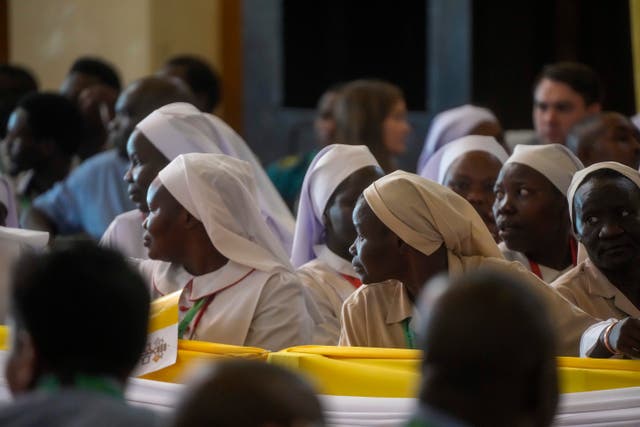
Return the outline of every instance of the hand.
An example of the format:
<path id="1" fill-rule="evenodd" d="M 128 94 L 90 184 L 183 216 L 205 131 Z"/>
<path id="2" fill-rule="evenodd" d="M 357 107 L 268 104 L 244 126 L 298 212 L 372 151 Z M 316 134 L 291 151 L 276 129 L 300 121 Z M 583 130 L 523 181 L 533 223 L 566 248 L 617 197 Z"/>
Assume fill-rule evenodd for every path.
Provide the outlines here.
<path id="1" fill-rule="evenodd" d="M 628 317 L 620 321 L 614 326 L 612 328 L 609 334 L 609 343 L 611 347 L 627 356 L 634 358 L 640 358 L 640 319 Z"/>

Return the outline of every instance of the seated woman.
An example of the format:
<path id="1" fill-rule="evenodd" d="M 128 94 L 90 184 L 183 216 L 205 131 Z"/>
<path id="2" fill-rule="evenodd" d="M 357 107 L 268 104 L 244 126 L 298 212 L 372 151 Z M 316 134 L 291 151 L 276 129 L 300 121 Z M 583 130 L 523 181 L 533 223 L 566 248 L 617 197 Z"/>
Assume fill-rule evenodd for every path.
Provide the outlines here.
<path id="1" fill-rule="evenodd" d="M 640 329 L 640 266 L 640 172 L 615 162 L 604 162 L 595 164 L 577 173 L 572 181 L 568 197 L 573 226 L 577 238 L 586 249 L 588 258 L 552 284 L 561 295 L 595 318 L 623 320 L 603 332 L 599 340 L 599 355 L 607 357 L 623 352 L 637 359 L 640 355 Z"/>
<path id="2" fill-rule="evenodd" d="M 501 125 L 499 121 L 493 113 L 488 109 L 468 104 L 440 112 L 432 119 L 416 169 L 419 172 L 423 169 L 430 158 L 440 149 L 447 144 L 457 139 L 467 135 L 477 135 L 492 136 L 499 141 L 503 141 L 503 133 Z"/>
<path id="3" fill-rule="evenodd" d="M 475 209 L 465 200 L 451 190 L 434 182 L 404 171 L 397 171 L 376 181 L 364 190 L 355 207 L 353 217 L 357 237 L 350 249 L 353 266 L 364 284 L 345 301 L 342 311 L 340 345 L 407 348 L 415 348 L 416 344 L 414 333 L 417 321 L 414 315 L 414 308 L 419 294 L 431 279 L 443 273 L 453 277 L 481 269 L 490 269 L 510 274 L 527 286 L 543 300 L 549 311 L 558 339 L 556 350 L 559 355 L 577 355 L 582 334 L 588 327 L 598 322 L 571 304 L 546 284 L 518 263 L 504 260 L 496 244 Z M 468 325 L 470 333 L 484 325 Z"/>
<path id="4" fill-rule="evenodd" d="M 546 282 L 549 283 L 577 264 L 577 246 L 572 233 L 566 196 L 572 175 L 583 167 L 579 159 L 564 146 L 557 144 L 534 146 L 518 145 L 501 170 L 495 186 L 495 199 L 493 210 L 501 243 L 500 248 L 506 259 L 519 262 Z"/>
<path id="5" fill-rule="evenodd" d="M 328 145 L 316 155 L 304 179 L 297 218 L 292 255 L 292 264 L 296 267 L 303 284 L 312 296 L 323 318 L 322 324 L 318 326 L 312 342 L 316 344 L 337 345 L 339 336 L 339 319 L 342 303 L 361 283 L 352 267 L 349 249 L 356 236 L 351 217 L 357 199 L 364 189 L 373 182 L 384 175 L 376 160 L 366 146 Z"/>
<path id="6" fill-rule="evenodd" d="M 387 173 L 397 169 L 395 158 L 406 151 L 406 140 L 411 130 L 410 125 L 407 120 L 407 109 L 403 94 L 399 87 L 385 81 L 361 79 L 350 82 L 341 89 L 334 106 L 335 132 L 335 141 L 342 144 L 355 145 L 366 145 L 374 156 L 382 169 Z"/>
<path id="7" fill-rule="evenodd" d="M 140 268 L 150 281 L 153 298 L 181 290 L 179 334 L 181 338 L 238 345 L 255 346 L 271 350 L 278 350 L 290 346 L 309 343 L 313 325 L 306 308 L 303 288 L 293 272 L 286 253 L 263 219 L 256 197 L 256 186 L 250 164 L 225 155 L 192 153 L 179 156 L 161 171 L 150 186 L 147 195 L 149 213 L 144 222 L 144 245 L 148 248 L 150 260 L 140 261 Z"/>
<path id="8" fill-rule="evenodd" d="M 129 197 L 138 208 L 119 215 L 112 221 L 101 240 L 101 245 L 118 249 L 125 255 L 136 258 L 147 258 L 147 251 L 142 245 L 142 222 L 148 211 L 146 196 L 149 185 L 161 169 L 180 154 L 197 153 L 225 154 L 235 158 L 249 157 L 244 150 L 249 150 L 244 141 L 221 120 L 214 116 L 202 113 L 189 103 L 177 102 L 158 108 L 137 124 L 127 143 L 127 152 L 131 163 L 123 178 L 128 184 Z M 257 199 L 264 216 L 272 230 L 286 249 L 290 247 L 293 237 L 293 218 L 289 211 L 284 216 L 276 207 L 279 196 L 272 197 L 266 186 L 261 187 L 257 181 L 258 188 Z M 264 172 L 259 164 L 250 162 L 258 182 Z"/>
<path id="9" fill-rule="evenodd" d="M 494 201 L 494 194 L 493 190 L 495 182 L 502 166 L 509 156 L 495 138 L 489 136 L 469 135 L 451 142 L 440 149 L 431 157 L 421 172 L 421 176 L 435 181 L 450 188 L 463 197 L 476 209 L 496 241 L 499 241 L 492 209 Z"/>

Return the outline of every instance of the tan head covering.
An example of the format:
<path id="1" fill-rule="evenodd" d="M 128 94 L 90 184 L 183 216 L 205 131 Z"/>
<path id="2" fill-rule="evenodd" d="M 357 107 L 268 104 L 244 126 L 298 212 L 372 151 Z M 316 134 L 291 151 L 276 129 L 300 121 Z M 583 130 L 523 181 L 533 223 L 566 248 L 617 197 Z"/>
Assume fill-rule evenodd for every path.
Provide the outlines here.
<path id="1" fill-rule="evenodd" d="M 567 148 L 559 144 L 535 145 L 516 145 L 513 153 L 504 164 L 516 163 L 523 164 L 532 168 L 544 176 L 564 195 L 566 195 L 573 175 L 579 170 L 584 168 L 582 162 Z"/>
<path id="2" fill-rule="evenodd" d="M 377 180 L 364 191 L 364 197 L 375 214 L 382 222 L 405 242 L 426 255 L 431 255 L 444 243 L 448 251 L 458 256 L 481 256 L 502 258 L 501 253 L 485 224 L 472 206 L 463 198 L 448 188 L 414 174 L 402 171 L 398 171 Z"/>
<path id="3" fill-rule="evenodd" d="M 252 167 L 249 163 L 226 155 L 191 153 L 178 156 L 157 175 L 162 183 L 179 203 L 197 219 L 202 222 L 213 245 L 225 257 L 240 264 L 264 271 L 279 269 L 292 270 L 286 253 L 277 239 L 267 225 L 261 213 L 256 194 L 256 187 Z"/>
<path id="4" fill-rule="evenodd" d="M 617 162 L 608 161 L 606 162 L 599 162 L 579 171 L 574 175 L 568 190 L 567 198 L 569 205 L 569 213 L 573 224 L 573 203 L 576 191 L 589 175 L 599 170 L 605 169 L 614 171 L 624 176 L 629 179 L 640 188 L 640 172 Z"/>

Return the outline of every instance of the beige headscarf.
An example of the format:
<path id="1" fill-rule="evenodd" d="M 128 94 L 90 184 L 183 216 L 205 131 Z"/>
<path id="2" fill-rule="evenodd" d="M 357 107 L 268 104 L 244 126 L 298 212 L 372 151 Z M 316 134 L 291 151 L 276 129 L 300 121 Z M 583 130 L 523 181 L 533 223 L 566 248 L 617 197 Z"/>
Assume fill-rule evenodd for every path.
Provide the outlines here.
<path id="1" fill-rule="evenodd" d="M 364 191 L 364 197 L 375 214 L 382 222 L 405 242 L 426 255 L 431 255 L 444 243 L 450 254 L 458 256 L 481 256 L 503 258 L 499 249 L 483 221 L 474 208 L 463 198 L 448 188 L 417 175 L 402 171 L 398 171 L 377 180 Z"/>

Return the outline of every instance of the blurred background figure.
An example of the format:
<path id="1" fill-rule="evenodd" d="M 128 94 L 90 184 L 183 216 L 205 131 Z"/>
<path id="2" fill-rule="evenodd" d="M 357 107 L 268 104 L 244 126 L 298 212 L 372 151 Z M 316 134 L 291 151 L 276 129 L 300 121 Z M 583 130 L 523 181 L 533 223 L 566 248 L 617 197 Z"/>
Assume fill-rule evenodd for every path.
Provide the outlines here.
<path id="1" fill-rule="evenodd" d="M 112 220 L 121 213 L 131 210 L 135 207 L 127 195 L 127 186 L 123 179 L 129 164 L 126 151 L 127 141 L 136 124 L 157 108 L 168 103 L 182 101 L 188 102 L 192 100 L 192 96 L 187 86 L 177 80 L 154 76 L 138 80 L 129 85 L 120 95 L 116 104 L 114 118 L 109 125 L 109 143 L 113 148 L 93 156 L 75 169 L 69 177 L 35 200 L 32 208 L 23 217 L 23 225 L 29 228 L 47 231 L 53 234 L 68 235 L 84 233 L 96 240 L 100 239 Z"/>
<path id="2" fill-rule="evenodd" d="M 294 373 L 275 365 L 252 361 L 236 360 L 217 363 L 206 377 L 192 388 L 179 406 L 174 420 L 170 425 L 174 427 L 308 427 L 320 427 L 325 426 L 321 405 L 312 388 Z"/>
<path id="3" fill-rule="evenodd" d="M 334 115 L 336 130 L 335 143 L 351 145 L 366 145 L 372 153 L 384 171 L 388 173 L 397 169 L 395 158 L 405 152 L 407 139 L 411 130 L 407 117 L 407 109 L 403 93 L 400 88 L 390 83 L 380 80 L 363 80 L 351 81 L 342 87 L 334 107 Z"/>
<path id="4" fill-rule="evenodd" d="M 200 111 L 208 113 L 213 113 L 220 103 L 222 96 L 220 78 L 214 68 L 204 60 L 198 57 L 190 55 L 179 55 L 169 59 L 157 73 L 162 76 L 176 77 L 185 83 L 191 90 L 195 97 L 194 104 Z"/>
<path id="5" fill-rule="evenodd" d="M 503 131 L 500 122 L 493 113 L 488 109 L 467 104 L 462 106 L 447 110 L 439 113 L 432 119 L 417 166 L 417 170 L 420 174 L 429 159 L 442 147 L 450 142 L 467 135 L 475 135 L 492 136 L 503 145 Z"/>
<path id="6" fill-rule="evenodd" d="M 121 89 L 121 82 L 119 74 L 113 65 L 100 58 L 83 56 L 75 60 L 61 84 L 60 93 L 68 98 L 77 105 L 84 119 L 84 133 L 82 141 L 78 148 L 77 153 L 79 159 L 83 161 L 106 148 L 108 133 L 107 128 L 108 124 L 114 116 L 115 103 Z"/>
<path id="7" fill-rule="evenodd" d="M 4 138 L 9 117 L 20 99 L 26 94 L 38 91 L 38 85 L 37 81 L 31 72 L 25 68 L 19 66 L 7 64 L 0 64 L 0 138 Z"/>
<path id="8" fill-rule="evenodd" d="M 31 93 L 21 99 L 9 118 L 7 133 L 3 142 L 9 158 L 8 174 L 15 178 L 16 193 L 20 200 L 20 209 L 28 207 L 33 199 L 50 189 L 55 183 L 64 179 L 71 170 L 73 156 L 82 140 L 83 132 L 83 119 L 75 105 L 64 96 L 54 93 Z"/>
<path id="9" fill-rule="evenodd" d="M 532 290 L 514 277 L 489 270 L 480 270 L 453 280 L 448 290 L 438 298 L 432 307 L 418 307 L 424 322 L 420 347 L 424 352 L 419 406 L 409 426 L 473 426 L 482 427 L 533 426 L 542 427 L 551 425 L 558 401 L 558 394 L 553 327 L 544 303 Z"/>
<path id="10" fill-rule="evenodd" d="M 568 135 L 566 145 L 586 166 L 605 161 L 615 161 L 637 170 L 640 165 L 640 132 L 627 117 L 616 112 L 608 111 L 590 115 L 577 122 L 571 129 Z"/>
<path id="11" fill-rule="evenodd" d="M 313 125 L 317 147 L 305 153 L 287 156 L 272 163 L 267 168 L 267 174 L 272 181 L 291 210 L 295 211 L 305 174 L 312 161 L 320 149 L 335 142 L 335 120 L 333 110 L 341 85 L 335 85 L 326 90 L 319 99 Z"/>
<path id="12" fill-rule="evenodd" d="M 584 64 L 572 62 L 560 62 L 546 65 L 538 76 L 534 85 L 533 102 L 533 119 L 537 142 L 541 144 L 557 143 L 564 144 L 570 129 L 576 122 L 588 115 L 600 111 L 603 98 L 603 90 L 597 73 L 590 67 Z"/>

